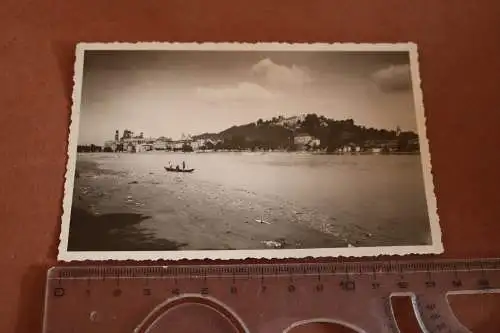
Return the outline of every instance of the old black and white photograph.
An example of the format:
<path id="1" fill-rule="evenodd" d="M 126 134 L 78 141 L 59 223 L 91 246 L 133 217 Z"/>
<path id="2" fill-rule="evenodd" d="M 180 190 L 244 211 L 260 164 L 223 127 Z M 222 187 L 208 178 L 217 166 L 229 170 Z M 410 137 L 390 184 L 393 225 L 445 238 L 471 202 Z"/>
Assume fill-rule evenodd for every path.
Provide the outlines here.
<path id="1" fill-rule="evenodd" d="M 77 45 L 73 97 L 59 260 L 111 259 L 215 259 L 355 256 L 443 252 L 434 192 L 416 44 L 294 44 L 266 43 L 249 44 L 227 43 L 82 43 Z"/>

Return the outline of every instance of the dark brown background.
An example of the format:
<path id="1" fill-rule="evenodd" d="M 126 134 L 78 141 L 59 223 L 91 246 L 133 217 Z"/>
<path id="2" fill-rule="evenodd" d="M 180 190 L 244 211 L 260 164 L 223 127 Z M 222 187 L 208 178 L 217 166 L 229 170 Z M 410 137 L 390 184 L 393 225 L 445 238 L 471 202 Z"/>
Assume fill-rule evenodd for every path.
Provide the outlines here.
<path id="1" fill-rule="evenodd" d="M 3 0 L 0 9 L 0 152 L 1 156 L 0 177 L 0 332 L 40 332 L 44 272 L 56 259 L 65 168 L 75 43 L 82 41 L 219 41 L 356 42 L 417 42 L 419 47 L 421 76 L 434 175 L 446 257 L 500 257 L 500 175 L 500 4 L 499 0 L 414 1 L 392 0 L 366 1 L 237 1 L 233 0 L 201 1 L 93 1 Z"/>

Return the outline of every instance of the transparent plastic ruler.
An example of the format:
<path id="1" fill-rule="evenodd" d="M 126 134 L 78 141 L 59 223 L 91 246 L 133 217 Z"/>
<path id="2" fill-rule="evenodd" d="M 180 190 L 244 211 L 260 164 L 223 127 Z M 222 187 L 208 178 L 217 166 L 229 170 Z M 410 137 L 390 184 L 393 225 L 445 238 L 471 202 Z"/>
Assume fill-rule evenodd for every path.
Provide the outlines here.
<path id="1" fill-rule="evenodd" d="M 44 324 L 44 333 L 131 332 L 142 333 L 181 332 L 183 327 L 202 323 L 204 332 L 235 332 L 268 333 L 287 332 L 291 328 L 307 321 L 319 321 L 340 323 L 362 333 L 400 333 L 393 315 L 390 298 L 399 295 L 408 295 L 412 297 L 415 314 L 424 333 L 469 333 L 468 329 L 461 325 L 451 310 L 447 298 L 450 294 L 473 293 L 500 293 L 500 259 L 482 260 L 454 260 L 379 262 L 353 262 L 263 264 L 136 266 L 61 266 L 50 269 L 47 278 Z"/>

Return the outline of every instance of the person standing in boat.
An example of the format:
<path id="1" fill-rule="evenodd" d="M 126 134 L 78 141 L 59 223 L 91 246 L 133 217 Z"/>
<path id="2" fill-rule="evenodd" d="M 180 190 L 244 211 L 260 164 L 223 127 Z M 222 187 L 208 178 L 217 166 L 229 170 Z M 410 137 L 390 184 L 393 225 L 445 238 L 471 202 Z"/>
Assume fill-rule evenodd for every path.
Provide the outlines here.
<path id="1" fill-rule="evenodd" d="M 185 161 L 183 161 L 182 164 L 182 169 L 185 170 L 186 166 Z"/>

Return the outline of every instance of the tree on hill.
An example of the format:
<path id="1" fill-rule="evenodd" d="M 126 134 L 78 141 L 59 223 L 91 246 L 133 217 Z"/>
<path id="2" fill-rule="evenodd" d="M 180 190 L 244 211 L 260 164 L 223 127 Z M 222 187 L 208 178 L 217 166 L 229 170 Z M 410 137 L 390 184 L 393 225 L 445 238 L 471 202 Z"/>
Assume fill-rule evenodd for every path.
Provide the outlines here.
<path id="1" fill-rule="evenodd" d="M 301 124 L 301 128 L 307 132 L 308 133 L 312 135 L 317 132 L 320 126 L 320 120 L 317 115 L 313 113 L 314 114 L 307 114 L 302 123 Z"/>
<path id="2" fill-rule="evenodd" d="M 193 141 L 194 140 L 203 139 L 217 140 L 221 137 L 220 134 L 216 133 L 201 133 L 203 134 L 192 136 Z"/>

